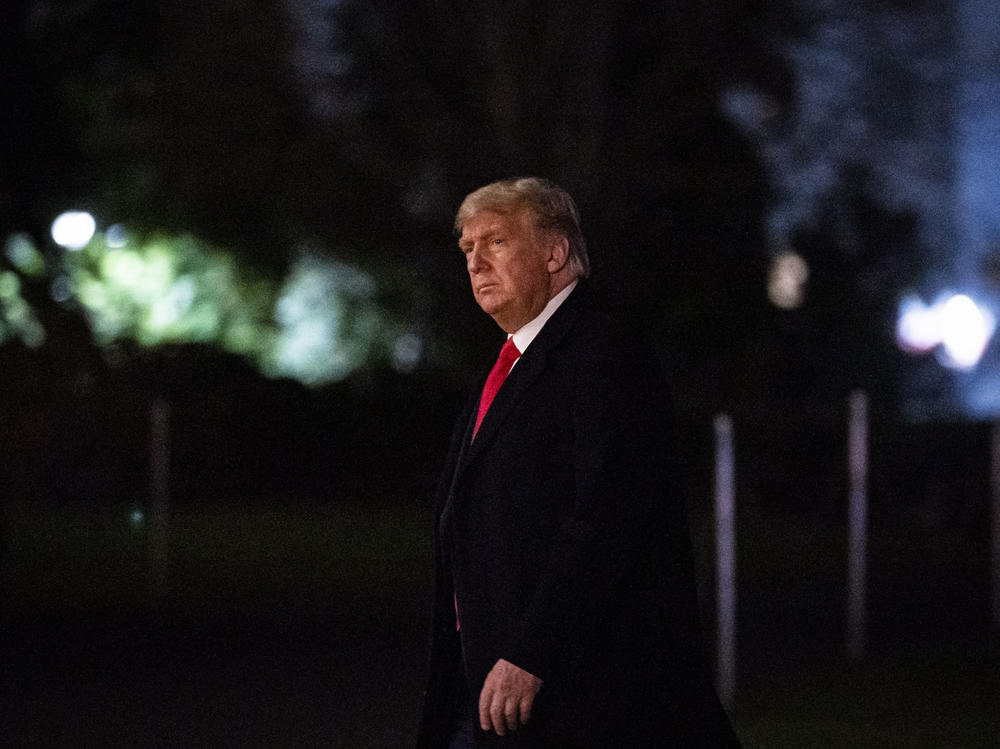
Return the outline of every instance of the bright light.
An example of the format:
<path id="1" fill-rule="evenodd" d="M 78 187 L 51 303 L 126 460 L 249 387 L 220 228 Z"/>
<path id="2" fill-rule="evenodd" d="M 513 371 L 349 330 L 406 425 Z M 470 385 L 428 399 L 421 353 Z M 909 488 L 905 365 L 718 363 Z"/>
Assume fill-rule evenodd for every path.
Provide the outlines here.
<path id="1" fill-rule="evenodd" d="M 770 269 L 768 285 L 768 294 L 771 302 L 781 309 L 790 310 L 798 307 L 803 303 L 805 292 L 805 285 L 809 275 L 808 265 L 802 257 L 792 252 L 783 252 L 775 256 Z"/>
<path id="2" fill-rule="evenodd" d="M 915 297 L 908 297 L 901 302 L 897 328 L 897 337 L 900 347 L 910 352 L 917 353 L 937 349 L 939 362 L 953 369 L 970 369 L 978 363 L 994 332 L 995 322 L 991 313 L 964 294 L 945 295 L 929 307 Z"/>
<path id="3" fill-rule="evenodd" d="M 94 236 L 96 229 L 96 223 L 92 215 L 84 211 L 70 211 L 62 214 L 56 218 L 51 227 L 51 235 L 54 241 L 61 246 L 71 250 L 79 250 L 86 246 Z"/>
<path id="4" fill-rule="evenodd" d="M 901 348 L 912 353 L 918 353 L 928 351 L 941 343 L 942 338 L 939 317 L 935 308 L 926 305 L 918 297 L 910 296 L 901 301 L 897 324 L 897 340 Z"/>
<path id="5" fill-rule="evenodd" d="M 944 356 L 943 363 L 961 369 L 969 369 L 977 364 L 991 338 L 993 331 L 993 321 L 989 313 L 980 308 L 970 297 L 961 294 L 950 297 L 943 305 L 940 314 L 942 330 L 942 352 Z"/>

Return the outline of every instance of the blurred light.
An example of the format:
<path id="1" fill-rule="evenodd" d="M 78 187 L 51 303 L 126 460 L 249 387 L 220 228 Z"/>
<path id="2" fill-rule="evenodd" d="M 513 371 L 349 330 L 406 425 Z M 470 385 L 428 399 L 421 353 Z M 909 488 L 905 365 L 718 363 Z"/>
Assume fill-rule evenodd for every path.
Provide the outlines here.
<path id="1" fill-rule="evenodd" d="M 23 343 L 30 348 L 39 348 L 45 341 L 45 330 L 37 320 L 31 318 L 24 323 L 21 327 L 21 338 Z"/>
<path id="2" fill-rule="evenodd" d="M 805 292 L 805 285 L 809 275 L 809 267 L 802 257 L 793 252 L 782 252 L 775 256 L 770 269 L 768 285 L 768 295 L 771 302 L 781 309 L 790 310 L 798 307 L 803 303 Z"/>
<path id="3" fill-rule="evenodd" d="M 96 223 L 92 215 L 84 211 L 70 211 L 62 214 L 56 218 L 51 227 L 51 235 L 53 240 L 61 246 L 71 250 L 79 250 L 88 244 L 95 234 L 96 228 Z"/>
<path id="4" fill-rule="evenodd" d="M 111 281 L 125 288 L 135 288 L 138 284 L 143 275 L 144 267 L 143 259 L 137 252 L 128 252 L 120 252 L 106 255 L 103 260 L 101 269 L 105 277 Z"/>
<path id="5" fill-rule="evenodd" d="M 12 323 L 21 326 L 27 323 L 32 317 L 31 309 L 21 296 L 17 295 L 5 300 L 4 310 L 7 320 Z"/>
<path id="6" fill-rule="evenodd" d="M 396 338 L 393 344 L 392 353 L 392 359 L 393 367 L 399 372 L 406 374 L 413 372 L 419 363 L 422 355 L 423 343 L 420 337 L 412 333 L 406 333 Z"/>
<path id="7" fill-rule="evenodd" d="M 50 294 L 53 300 L 61 303 L 68 302 L 73 296 L 74 291 L 72 282 L 68 276 L 62 274 L 53 279 L 50 290 Z"/>
<path id="8" fill-rule="evenodd" d="M 940 328 L 940 322 L 935 308 L 925 305 L 918 297 L 908 296 L 901 303 L 897 323 L 897 341 L 901 348 L 912 353 L 919 353 L 928 351 L 938 345 L 942 339 Z"/>
<path id="9" fill-rule="evenodd" d="M 45 331 L 28 302 L 21 295 L 21 280 L 15 272 L 5 271 L 0 274 L 0 343 L 14 336 L 18 336 L 27 347 L 36 348 L 45 342 Z"/>
<path id="10" fill-rule="evenodd" d="M 275 372 L 283 376 L 291 376 L 307 384 L 314 385 L 341 380 L 365 363 L 382 321 L 372 300 L 376 287 L 373 279 L 361 271 L 330 259 L 307 253 L 297 260 L 283 286 L 275 307 L 275 320 L 279 329 L 273 353 Z"/>
<path id="11" fill-rule="evenodd" d="M 196 295 L 196 286 L 192 277 L 186 276 L 175 281 L 165 293 L 154 301 L 149 317 L 149 325 L 155 329 L 161 329 L 178 322 L 181 318 L 191 307 Z"/>
<path id="12" fill-rule="evenodd" d="M 25 234 L 18 233 L 12 235 L 7 239 L 5 251 L 6 256 L 17 269 L 28 275 L 40 275 L 44 270 L 44 260 L 31 238 Z"/>
<path id="13" fill-rule="evenodd" d="M 939 361 L 945 366 L 956 369 L 970 369 L 978 363 L 994 332 L 995 322 L 991 313 L 965 294 L 951 294 L 943 296 L 930 307 L 911 295 L 901 302 L 897 326 L 897 340 L 901 348 L 912 353 L 920 353 L 936 348 Z"/>
<path id="14" fill-rule="evenodd" d="M 80 278 L 75 285 L 75 289 L 77 297 L 84 306 L 95 312 L 103 312 L 109 303 L 107 291 L 105 287 L 100 281 L 89 278 Z"/>
<path id="15" fill-rule="evenodd" d="M 958 294 L 949 298 L 941 308 L 942 342 L 943 363 L 954 368 L 967 369 L 974 367 L 981 357 L 993 333 L 993 321 L 990 315 L 966 295 Z"/>
<path id="16" fill-rule="evenodd" d="M 11 299 L 19 295 L 20 289 L 20 280 L 16 274 L 9 271 L 0 273 L 0 299 Z"/>
<path id="17" fill-rule="evenodd" d="M 128 241 L 128 234 L 125 228 L 122 224 L 114 224 L 105 231 L 105 238 L 108 247 L 112 249 L 119 249 L 125 246 Z"/>
<path id="18" fill-rule="evenodd" d="M 133 508 L 129 514 L 129 523 L 133 529 L 137 530 L 142 528 L 145 523 L 145 514 L 140 508 Z"/>

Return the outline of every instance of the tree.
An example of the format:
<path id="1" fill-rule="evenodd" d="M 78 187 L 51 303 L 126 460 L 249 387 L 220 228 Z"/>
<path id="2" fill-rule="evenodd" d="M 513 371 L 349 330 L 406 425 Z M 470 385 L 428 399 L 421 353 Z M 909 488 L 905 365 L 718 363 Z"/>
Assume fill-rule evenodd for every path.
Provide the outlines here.
<path id="1" fill-rule="evenodd" d="M 407 3 L 316 0 L 285 5 L 266 0 L 159 3 L 77 2 L 37 21 L 31 30 L 46 88 L 74 119 L 68 132 L 74 174 L 86 174 L 72 191 L 110 220 L 126 219 L 132 227 L 194 233 L 256 264 L 281 268 L 303 243 L 336 253 L 376 274 L 397 314 L 417 322 L 430 356 L 456 372 L 481 352 L 454 358 L 455 318 L 474 318 L 461 267 L 448 247 L 452 212 L 464 193 L 490 179 L 521 173 L 544 174 L 564 184 L 580 201 L 599 279 L 643 313 L 695 387 L 706 351 L 729 349 L 752 318 L 763 276 L 759 220 L 764 190 L 759 165 L 746 140 L 718 111 L 719 94 L 738 71 L 772 65 L 751 34 L 759 7 L 729 0 L 708 3 L 594 0 L 581 6 L 525 2 L 456 4 L 432 0 Z M 482 352 L 494 345 L 482 322 Z"/>
<path id="2" fill-rule="evenodd" d="M 812 268 L 809 297 L 802 311 L 784 316 L 798 318 L 794 333 L 802 346 L 824 350 L 828 360 L 853 362 L 850 368 L 827 366 L 827 372 L 812 381 L 836 382 L 835 390 L 861 385 L 896 390 L 902 369 L 893 340 L 895 304 L 907 289 L 934 287 L 951 266 L 948 256 L 954 247 L 956 71 L 953 53 L 954 4 L 948 0 L 927 0 L 917 3 L 850 4 L 793 0 L 786 5 L 791 23 L 770 30 L 770 39 L 791 70 L 791 96 L 784 100 L 747 81 L 732 87 L 723 99 L 730 116 L 743 127 L 766 167 L 771 194 L 765 214 L 766 240 L 771 256 L 794 251 L 804 256 Z"/>
<path id="3" fill-rule="evenodd" d="M 309 192 L 300 181 L 310 172 L 295 168 L 306 138 L 299 99 L 290 83 L 287 61 L 292 40 L 278 5 L 261 0 L 164 3 L 106 1 L 76 5 L 76 13 L 52 14 L 39 29 L 39 41 L 49 54 L 61 53 L 65 67 L 52 82 L 79 125 L 81 166 L 91 177 L 90 199 L 107 222 L 125 220 L 134 226 L 178 232 L 193 232 L 206 239 L 238 248 L 251 263 L 282 266 L 305 211 L 298 205 Z"/>
<path id="4" fill-rule="evenodd" d="M 327 43 L 314 40 L 310 59 L 338 59 L 337 67 L 311 78 L 311 100 L 322 103 L 316 111 L 377 198 L 367 213 L 369 225 L 386 225 L 406 239 L 392 248 L 399 263 L 414 269 L 439 293 L 438 336 L 447 339 L 453 319 L 471 318 L 461 265 L 446 249 L 452 213 L 465 192 L 493 179 L 527 173 L 546 175 L 566 186 L 581 205 L 598 278 L 614 292 L 624 295 L 651 321 L 655 336 L 671 347 L 691 388 L 699 381 L 696 362 L 705 360 L 704 331 L 737 333 L 754 301 L 753 283 L 761 281 L 759 223 L 763 188 L 758 167 L 743 137 L 719 114 L 718 96 L 733 74 L 733 61 L 750 61 L 751 70 L 765 57 L 744 29 L 753 17 L 755 6 L 728 2 L 619 3 L 597 0 L 581 5 L 534 3 L 361 2 L 317 2 L 311 4 L 316 22 L 328 21 Z M 483 324 L 483 353 L 495 345 Z M 717 352 L 727 341 L 712 341 Z"/>

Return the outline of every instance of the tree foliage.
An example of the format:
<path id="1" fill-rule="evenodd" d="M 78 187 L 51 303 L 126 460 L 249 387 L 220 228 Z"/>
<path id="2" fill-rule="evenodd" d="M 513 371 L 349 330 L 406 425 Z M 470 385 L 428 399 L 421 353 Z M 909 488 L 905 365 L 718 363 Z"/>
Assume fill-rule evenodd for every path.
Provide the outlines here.
<path id="1" fill-rule="evenodd" d="M 32 1 L 18 5 L 32 72 L 58 116 L 53 127 L 71 156 L 58 164 L 74 178 L 65 191 L 111 221 L 175 233 L 193 232 L 260 266 L 283 267 L 303 243 L 350 258 L 377 275 L 396 314 L 416 322 L 431 358 L 450 365 L 477 359 L 493 345 L 492 326 L 475 313 L 450 235 L 451 215 L 464 193 L 494 178 L 530 173 L 551 177 L 567 187 L 581 205 L 599 282 L 646 316 L 655 338 L 671 350 L 692 385 L 704 379 L 706 353 L 731 351 L 741 335 L 751 335 L 764 302 L 760 225 L 765 189 L 757 159 L 743 135 L 719 113 L 719 94 L 734 80 L 753 75 L 784 85 L 772 55 L 758 43 L 763 3 L 593 0 L 583 4 L 424 0 L 409 2 L 210 0 L 181 2 L 78 0 L 55 7 Z M 453 356 L 470 331 L 457 321 L 471 319 L 474 343 L 466 356 Z"/>
<path id="2" fill-rule="evenodd" d="M 762 303 L 759 222 L 764 196 L 759 168 L 743 137 L 719 113 L 718 98 L 726 83 L 769 60 L 747 30 L 755 18 L 753 5 L 725 2 L 619 3 L 595 0 L 582 6 L 551 3 L 419 2 L 347 2 L 312 4 L 317 18 L 329 13 L 331 31 L 326 46 L 315 43 L 313 55 L 336 55 L 338 67 L 311 80 L 311 98 L 324 104 L 318 113 L 377 195 L 368 221 L 412 233 L 413 240 L 392 249 L 400 260 L 416 268 L 437 290 L 442 328 L 474 315 L 467 303 L 461 264 L 446 249 L 453 211 L 465 193 L 492 179 L 538 173 L 562 183 L 580 202 L 598 281 L 647 317 L 654 336 L 680 359 L 679 369 L 692 373 L 707 349 L 721 352 L 751 317 L 745 311 Z M 494 346 L 485 323 L 481 337 Z"/>

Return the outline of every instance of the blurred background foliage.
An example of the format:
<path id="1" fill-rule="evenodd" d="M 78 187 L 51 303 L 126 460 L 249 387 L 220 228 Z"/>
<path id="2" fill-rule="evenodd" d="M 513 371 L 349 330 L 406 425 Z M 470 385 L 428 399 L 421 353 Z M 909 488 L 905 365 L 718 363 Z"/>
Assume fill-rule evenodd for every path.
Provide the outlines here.
<path id="1" fill-rule="evenodd" d="M 475 308 L 450 228 L 454 209 L 468 191 L 495 178 L 538 173 L 562 183 L 580 202 L 598 285 L 639 319 L 670 370 L 679 409 L 697 423 L 719 409 L 760 408 L 777 401 L 838 399 L 859 386 L 892 403 L 907 366 L 891 339 L 897 291 L 913 280 L 925 251 L 912 205 L 884 200 L 882 169 L 863 155 L 870 142 L 831 155 L 831 138 L 807 138 L 818 116 L 801 84 L 838 68 L 803 69 L 797 51 L 824 45 L 831 24 L 852 22 L 835 6 L 782 2 L 671 2 L 591 0 L 581 6 L 528 2 L 495 3 L 215 0 L 174 2 L 106 0 L 14 0 L 3 9 L 0 234 L 8 240 L 0 264 L 0 331 L 7 389 L 42 387 L 37 375 L 17 385 L 18 366 L 44 373 L 38 361 L 59 361 L 46 388 L 83 393 L 85 383 L 129 381 L 135 393 L 172 388 L 172 398 L 191 398 L 241 356 L 258 372 L 300 397 L 357 414 L 351 429 L 406 453 L 412 440 L 383 436 L 386 405 L 410 390 L 437 394 L 405 405 L 432 443 L 442 439 L 471 379 L 499 343 L 496 327 Z M 809 264 L 808 294 L 793 311 L 768 302 L 767 289 L 776 254 L 791 247 Z M 87 247 L 69 251 L 50 240 L 49 225 L 69 209 L 89 211 L 98 225 Z M 816 166 L 824 166 L 823 190 L 797 198 L 783 179 Z M 791 204 L 805 217 L 775 233 L 775 207 Z M 776 171 L 783 143 L 796 155 L 796 172 Z M 393 460 L 372 460 L 387 472 L 403 471 Z M 852 122 L 829 116 L 831 133 Z M 929 391 L 945 386 L 930 374 Z"/>

